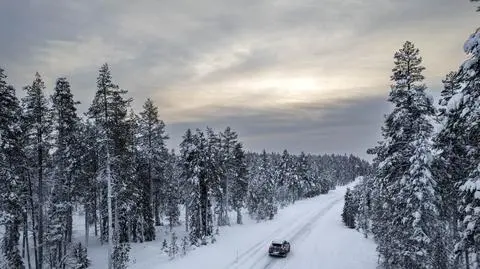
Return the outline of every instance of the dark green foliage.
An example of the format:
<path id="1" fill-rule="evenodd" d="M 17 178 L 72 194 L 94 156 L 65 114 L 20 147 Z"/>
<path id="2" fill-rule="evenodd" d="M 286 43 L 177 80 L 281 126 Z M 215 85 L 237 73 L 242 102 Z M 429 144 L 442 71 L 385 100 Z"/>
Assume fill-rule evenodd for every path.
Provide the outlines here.
<path id="1" fill-rule="evenodd" d="M 169 249 L 168 254 L 171 259 L 175 258 L 178 255 L 179 251 L 178 242 L 178 238 L 175 232 L 174 231 L 171 235 L 171 239 Z"/>
<path id="2" fill-rule="evenodd" d="M 88 268 L 91 264 L 91 262 L 88 257 L 87 254 L 87 249 L 80 243 L 76 244 L 75 244 L 72 250 L 70 266 L 67 268 L 78 269 L 84 269 Z"/>
<path id="3" fill-rule="evenodd" d="M 129 257 L 129 253 L 131 249 L 131 247 L 129 243 L 121 243 L 114 246 L 113 257 L 112 256 L 113 264 L 113 268 L 116 269 L 124 269 L 128 268 Z"/>
<path id="4" fill-rule="evenodd" d="M 435 112 L 430 98 L 426 96 L 422 72 L 425 68 L 421 65 L 422 59 L 419 55 L 419 50 L 408 40 L 399 51 L 395 53 L 394 60 L 395 65 L 391 79 L 393 83 L 388 100 L 394 105 L 393 111 L 386 118 L 382 131 L 384 139 L 379 146 L 371 151 L 376 154 L 375 161 L 377 168 L 375 175 L 375 201 L 373 218 L 373 232 L 378 245 L 377 249 L 382 258 L 382 264 L 388 268 L 432 268 L 436 262 L 435 257 L 438 252 L 439 229 L 442 225 L 438 217 L 438 207 L 439 199 L 435 192 L 436 183 L 431 176 L 431 168 L 432 150 L 430 141 L 433 130 L 431 119 Z"/>
<path id="5" fill-rule="evenodd" d="M 187 253 L 190 245 L 188 241 L 188 239 L 185 235 L 182 239 L 182 254 L 184 257 Z"/>
<path id="6" fill-rule="evenodd" d="M 76 113 L 76 103 L 73 99 L 68 81 L 63 77 L 57 80 L 52 98 L 53 108 L 55 135 L 55 146 L 57 150 L 53 156 L 54 163 L 57 164 L 55 168 L 53 177 L 54 181 L 48 213 L 47 241 L 50 267 L 60 266 L 63 262 L 63 258 L 67 253 L 67 244 L 71 242 L 72 232 L 72 213 L 74 189 L 74 182 L 77 181 L 80 169 L 80 160 L 81 154 L 78 147 L 78 141 L 77 137 L 79 120 Z"/>
<path id="7" fill-rule="evenodd" d="M 0 68 L 0 108 L 0 148 L 0 189 L 4 191 L 0 191 L 0 222 L 5 225 L 5 235 L 1 241 L 0 254 L 5 260 L 4 263 L 7 268 L 25 268 L 18 249 L 19 233 L 20 224 L 23 220 L 23 204 L 25 185 L 22 166 L 24 163 L 23 156 L 23 150 L 20 138 L 21 137 L 20 120 L 21 112 L 19 103 L 16 97 L 14 88 L 6 85 L 4 70 Z"/>
<path id="8" fill-rule="evenodd" d="M 27 165 L 32 171 L 36 171 L 33 178 L 29 183 L 30 186 L 36 184 L 35 192 L 36 196 L 30 195 L 31 211 L 31 215 L 37 225 L 34 235 L 35 261 L 37 269 L 42 269 L 44 262 L 44 244 L 45 234 L 44 219 L 45 191 L 45 179 L 47 172 L 47 165 L 49 161 L 49 151 L 51 147 L 52 116 L 48 101 L 44 94 L 45 85 L 40 75 L 36 72 L 34 80 L 31 85 L 25 87 L 25 96 L 22 100 L 23 110 L 23 130 L 26 141 L 26 149 Z"/>
<path id="9" fill-rule="evenodd" d="M 358 205 L 355 200 L 350 189 L 348 187 L 346 191 L 344 201 L 345 199 L 342 215 L 342 220 L 346 226 L 352 229 L 356 228 L 355 227 L 355 217 L 358 212 Z"/>
<path id="10" fill-rule="evenodd" d="M 165 238 L 162 243 L 162 245 L 161 249 L 163 252 L 168 254 L 168 250 L 169 250 L 167 241 Z"/>

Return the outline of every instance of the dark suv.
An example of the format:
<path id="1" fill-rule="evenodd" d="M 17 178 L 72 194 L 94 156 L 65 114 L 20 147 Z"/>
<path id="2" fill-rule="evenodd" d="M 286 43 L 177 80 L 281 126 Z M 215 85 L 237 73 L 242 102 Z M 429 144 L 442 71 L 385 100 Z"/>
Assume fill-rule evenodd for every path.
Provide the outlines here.
<path id="1" fill-rule="evenodd" d="M 286 257 L 287 255 L 290 251 L 290 243 L 287 241 L 285 240 L 281 242 L 279 241 L 273 241 L 270 246 L 269 249 L 269 255 L 272 256 L 277 256 Z"/>

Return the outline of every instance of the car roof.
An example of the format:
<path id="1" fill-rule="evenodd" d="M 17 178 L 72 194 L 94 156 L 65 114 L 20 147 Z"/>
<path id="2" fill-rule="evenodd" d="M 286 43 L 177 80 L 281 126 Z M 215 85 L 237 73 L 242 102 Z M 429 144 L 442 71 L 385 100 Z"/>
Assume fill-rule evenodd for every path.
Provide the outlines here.
<path id="1" fill-rule="evenodd" d="M 274 240 L 273 239 L 272 244 L 283 244 L 284 240 Z"/>

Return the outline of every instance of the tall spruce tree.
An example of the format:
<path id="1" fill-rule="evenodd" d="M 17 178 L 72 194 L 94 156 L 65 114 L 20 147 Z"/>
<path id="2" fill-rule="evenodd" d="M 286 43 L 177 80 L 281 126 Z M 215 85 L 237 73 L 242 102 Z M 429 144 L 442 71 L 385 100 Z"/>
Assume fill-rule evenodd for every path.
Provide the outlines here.
<path id="1" fill-rule="evenodd" d="M 458 210 L 461 200 L 459 188 L 463 180 L 467 175 L 467 169 L 468 165 L 466 157 L 467 149 L 464 142 L 466 138 L 464 132 L 464 122 L 460 121 L 462 110 L 457 108 L 453 105 L 458 100 L 456 96 L 459 92 L 461 88 L 461 82 L 460 78 L 456 72 L 450 72 L 443 81 L 444 86 L 439 103 L 440 106 L 438 116 L 439 121 L 442 125 L 434 140 L 434 147 L 437 153 L 433 163 L 433 174 L 438 184 L 438 190 L 441 197 L 440 212 L 440 216 L 446 223 L 446 233 L 444 234 L 445 242 L 458 242 L 459 238 L 458 223 L 462 216 Z M 449 262 L 451 267 L 459 267 L 459 260 L 455 258 L 453 254 L 454 248 L 453 244 L 446 244 L 445 247 L 448 252 Z"/>
<path id="2" fill-rule="evenodd" d="M 382 262 L 386 268 L 439 268 L 435 260 L 439 237 L 436 233 L 438 226 L 438 202 L 435 192 L 436 184 L 431 175 L 431 145 L 430 140 L 433 129 L 430 118 L 435 114 L 431 99 L 426 96 L 422 72 L 425 68 L 421 65 L 422 59 L 419 55 L 419 50 L 408 40 L 399 51 L 394 54 L 395 64 L 391 78 L 393 82 L 388 100 L 394 105 L 393 111 L 386 117 L 385 125 L 382 129 L 384 140 L 375 150 L 378 167 L 376 175 L 376 185 L 379 189 L 378 205 L 374 218 L 374 232 L 378 245 L 378 252 L 383 258 Z"/>
<path id="3" fill-rule="evenodd" d="M 245 158 L 245 154 L 241 143 L 237 142 L 234 147 L 233 152 L 233 177 L 231 183 L 230 198 L 229 202 L 231 207 L 235 210 L 237 215 L 236 222 L 238 225 L 243 223 L 241 210 L 244 206 L 245 201 L 247 194 L 248 187 L 247 176 L 247 167 Z"/>
<path id="4" fill-rule="evenodd" d="M 460 188 L 461 204 L 462 224 L 460 228 L 461 235 L 456 247 L 456 253 L 465 253 L 465 263 L 467 267 L 476 269 L 480 268 L 480 165 L 480 125 L 479 127 L 480 118 L 480 28 L 468 38 L 465 43 L 464 48 L 465 52 L 469 57 L 461 66 L 459 72 L 464 85 L 457 98 L 458 102 L 452 105 L 461 112 L 460 116 L 457 120 L 459 125 L 463 126 L 464 136 L 464 145 L 467 150 L 466 158 L 467 176 L 462 180 Z"/>
<path id="5" fill-rule="evenodd" d="M 224 167 L 222 167 L 223 172 L 220 181 L 220 207 L 218 221 L 218 226 L 229 225 L 230 221 L 228 215 L 228 210 L 229 200 L 231 199 L 230 190 L 232 183 L 235 178 L 237 170 L 235 166 L 237 164 L 235 160 L 235 148 L 237 144 L 238 135 L 228 127 L 227 127 L 224 132 L 220 134 L 221 136 L 221 142 L 220 157 L 223 160 L 220 160 L 220 165 Z"/>
<path id="6" fill-rule="evenodd" d="M 25 178 L 23 148 L 21 142 L 21 128 L 20 123 L 21 109 L 13 87 L 7 85 L 4 70 L 0 68 L 0 106 L 2 109 L 0 111 L 0 190 L 0 222 L 5 225 L 5 232 L 1 242 L 1 251 L 0 256 L 4 257 L 4 264 L 0 267 L 5 268 L 25 268 L 18 248 L 18 243 L 20 235 L 19 231 L 24 215 L 23 213 L 25 209 L 23 205 L 25 186 Z"/>
<path id="7" fill-rule="evenodd" d="M 103 182 L 100 213 L 101 215 L 101 235 L 102 241 L 108 240 L 110 248 L 109 253 L 109 268 L 113 267 L 114 238 L 114 226 L 116 234 L 116 241 L 125 241 L 128 236 L 126 232 L 130 230 L 124 225 L 127 225 L 125 216 L 128 206 L 134 204 L 130 198 L 132 196 L 127 193 L 133 191 L 128 187 L 133 187 L 133 175 L 134 165 L 131 161 L 133 158 L 133 126 L 129 123 L 127 118 L 128 106 L 131 100 L 123 97 L 127 91 L 120 89 L 117 85 L 113 83 L 111 73 L 108 64 L 104 64 L 100 69 L 97 79 L 97 91 L 88 112 L 89 117 L 95 120 L 99 135 L 98 145 L 101 149 L 100 166 L 98 177 Z M 113 218 L 114 204 L 115 206 L 115 227 Z M 122 229 L 118 226 L 123 225 Z M 111 200 L 115 197 L 114 201 Z"/>
<path id="8" fill-rule="evenodd" d="M 73 98 L 68 81 L 64 78 L 58 78 L 52 99 L 55 131 L 55 144 L 56 150 L 53 156 L 55 167 L 53 173 L 53 188 L 48 211 L 48 219 L 47 240 L 50 268 L 62 268 L 67 254 L 67 245 L 72 241 L 72 234 L 73 190 L 73 186 L 78 174 L 79 168 L 79 157 L 75 148 L 78 141 L 76 136 L 78 129 L 79 120 L 76 113 L 76 103 Z"/>
<path id="9" fill-rule="evenodd" d="M 160 214 L 159 216 L 162 190 L 166 180 L 163 176 L 164 174 L 164 167 L 167 163 L 168 153 L 165 143 L 168 137 L 165 133 L 165 125 L 163 121 L 159 119 L 158 109 L 153 103 L 151 99 L 147 99 L 143 106 L 143 110 L 140 114 L 139 131 L 139 153 L 144 162 L 146 167 L 142 171 L 148 184 L 148 193 L 145 194 L 149 200 L 152 216 L 154 216 L 156 225 L 160 225 Z M 151 235 L 150 238 L 155 239 Z"/>
<path id="10" fill-rule="evenodd" d="M 28 177 L 30 181 L 28 185 L 33 186 L 32 178 L 36 182 L 36 193 L 30 192 L 30 200 L 32 215 L 35 225 L 34 237 L 35 261 L 37 269 L 43 269 L 44 259 L 45 220 L 44 215 L 45 195 L 46 191 L 45 180 L 50 146 L 51 148 L 51 135 L 52 127 L 51 111 L 49 103 L 44 94 L 45 85 L 40 75 L 36 72 L 33 84 L 25 87 L 26 96 L 22 100 L 23 107 L 24 111 L 23 115 L 24 117 L 23 121 L 26 134 L 28 149 L 27 154 L 29 167 L 32 174 Z"/>

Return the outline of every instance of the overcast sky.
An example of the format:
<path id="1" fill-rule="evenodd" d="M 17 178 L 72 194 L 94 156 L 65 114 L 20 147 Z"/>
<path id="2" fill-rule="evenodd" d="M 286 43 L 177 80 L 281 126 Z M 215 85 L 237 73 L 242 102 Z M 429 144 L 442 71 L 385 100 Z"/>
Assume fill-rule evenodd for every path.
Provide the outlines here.
<path id="1" fill-rule="evenodd" d="M 42 75 L 50 93 L 57 77 L 65 76 L 70 80 L 75 98 L 81 102 L 80 111 L 84 112 L 94 97 L 98 68 L 106 61 L 110 64 L 115 83 L 126 89 L 135 100 L 133 106 L 137 112 L 146 98 L 151 97 L 157 105 L 171 137 L 170 147 L 177 146 L 186 128 L 203 128 L 207 125 L 219 129 L 230 126 L 237 131 L 246 148 L 252 150 L 280 151 L 285 148 L 295 153 L 302 151 L 313 153 L 353 153 L 366 158 L 365 150 L 379 139 L 383 116 L 388 110 L 386 99 L 389 89 L 393 55 L 407 39 L 413 41 L 423 55 L 427 85 L 434 91 L 439 91 L 442 77 L 451 70 L 456 70 L 465 57 L 462 50 L 463 42 L 478 25 L 478 15 L 469 0 L 180 0 L 0 0 L 0 66 L 6 70 L 9 82 L 19 90 L 31 82 L 36 71 Z"/>

